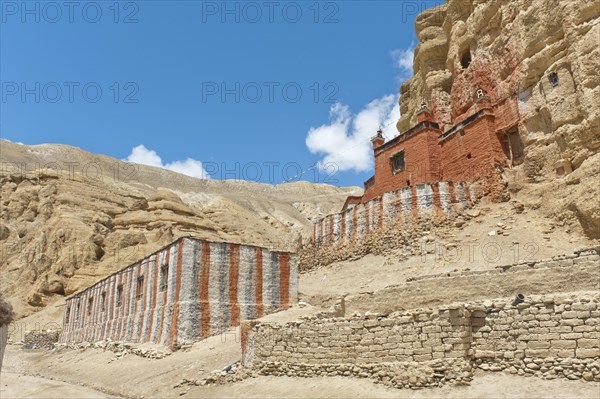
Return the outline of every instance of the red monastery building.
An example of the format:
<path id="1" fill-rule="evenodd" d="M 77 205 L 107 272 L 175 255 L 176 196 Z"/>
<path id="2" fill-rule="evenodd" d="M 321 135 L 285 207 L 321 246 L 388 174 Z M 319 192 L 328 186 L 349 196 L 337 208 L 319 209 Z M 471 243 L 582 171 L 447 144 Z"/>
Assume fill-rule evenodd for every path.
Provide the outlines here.
<path id="1" fill-rule="evenodd" d="M 493 104 L 482 88 L 475 88 L 473 101 L 465 112 L 453 118 L 451 126 L 444 131 L 424 102 L 417 113 L 418 123 L 409 130 L 386 142 L 380 129 L 372 139 L 375 162 L 375 174 L 364 183 L 364 193 L 362 197 L 349 197 L 344 205 L 344 211 L 352 204 L 366 203 L 388 192 L 423 184 L 433 184 L 439 182 L 474 182 L 490 176 L 498 166 L 503 166 L 510 162 L 518 161 L 522 156 L 522 145 L 517 131 L 518 115 L 516 96 Z"/>

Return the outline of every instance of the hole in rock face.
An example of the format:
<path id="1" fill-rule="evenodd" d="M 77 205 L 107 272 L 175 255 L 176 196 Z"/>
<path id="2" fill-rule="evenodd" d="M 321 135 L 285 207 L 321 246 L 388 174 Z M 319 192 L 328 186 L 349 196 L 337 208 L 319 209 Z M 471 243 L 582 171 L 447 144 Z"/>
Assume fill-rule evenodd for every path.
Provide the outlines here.
<path id="1" fill-rule="evenodd" d="M 464 69 L 468 68 L 472 60 L 471 52 L 470 49 L 467 49 L 461 58 L 461 65 L 463 69 Z"/>
<path id="2" fill-rule="evenodd" d="M 554 72 L 550 74 L 548 78 L 551 85 L 554 87 L 558 86 L 560 82 L 559 81 L 558 73 Z"/>

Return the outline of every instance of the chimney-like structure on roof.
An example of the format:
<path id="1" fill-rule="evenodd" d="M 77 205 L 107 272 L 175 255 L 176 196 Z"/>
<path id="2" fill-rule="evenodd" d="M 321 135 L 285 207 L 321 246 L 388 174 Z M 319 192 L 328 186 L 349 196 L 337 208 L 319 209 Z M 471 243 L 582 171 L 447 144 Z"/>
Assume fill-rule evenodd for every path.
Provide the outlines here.
<path id="1" fill-rule="evenodd" d="M 420 109 L 416 112 L 417 116 L 418 123 L 421 123 L 425 121 L 433 121 L 432 119 L 432 115 L 426 103 L 427 102 L 423 102 L 422 101 Z"/>
<path id="2" fill-rule="evenodd" d="M 383 132 L 381 128 L 379 128 L 375 136 L 372 137 L 371 140 L 373 147 L 374 150 L 384 144 L 385 140 L 383 136 Z"/>

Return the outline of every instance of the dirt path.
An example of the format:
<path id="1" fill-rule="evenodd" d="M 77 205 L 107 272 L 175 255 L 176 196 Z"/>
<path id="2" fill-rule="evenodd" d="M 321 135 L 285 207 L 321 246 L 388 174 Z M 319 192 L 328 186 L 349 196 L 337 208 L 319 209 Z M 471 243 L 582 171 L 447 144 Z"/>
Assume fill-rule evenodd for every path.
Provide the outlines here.
<path id="1" fill-rule="evenodd" d="M 75 399 L 110 398 L 119 398 L 115 396 L 108 395 L 96 390 L 47 378 L 25 375 L 3 370 L 0 376 L 0 397 L 4 399 L 13 398 L 59 399 Z"/>

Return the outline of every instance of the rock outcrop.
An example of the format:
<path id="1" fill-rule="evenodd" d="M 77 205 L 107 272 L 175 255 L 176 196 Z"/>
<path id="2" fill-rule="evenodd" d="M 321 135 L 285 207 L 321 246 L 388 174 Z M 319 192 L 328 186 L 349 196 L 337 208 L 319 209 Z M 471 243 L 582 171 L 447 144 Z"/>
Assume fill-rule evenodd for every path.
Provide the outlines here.
<path id="1" fill-rule="evenodd" d="M 507 131 L 517 133 L 523 146 L 523 165 L 519 168 L 520 177 L 530 183 L 552 182 L 555 198 L 570 197 L 566 204 L 552 202 L 551 206 L 566 209 L 571 217 L 578 218 L 589 237 L 600 238 L 599 205 L 588 200 L 600 193 L 591 177 L 581 176 L 579 189 L 584 194 L 578 198 L 569 195 L 575 185 L 555 184 L 557 167 L 562 166 L 567 172 L 583 168 L 597 177 L 598 161 L 594 156 L 600 151 L 600 76 L 598 72 L 600 56 L 600 4 L 593 0 L 534 0 L 447 0 L 447 4 L 426 10 L 417 17 L 415 27 L 419 42 L 414 53 L 414 76 L 402 85 L 400 103 L 401 118 L 396 127 L 403 133 L 417 122 L 416 114 L 422 102 L 426 102 L 443 131 L 453 125 L 459 116 L 468 114 L 477 89 L 481 89 L 503 112 L 512 114 L 507 118 L 497 113 L 496 124 Z M 517 119 L 517 125 L 502 126 L 503 119 Z M 547 213 L 558 213 L 550 208 Z"/>

